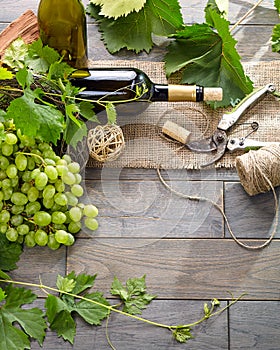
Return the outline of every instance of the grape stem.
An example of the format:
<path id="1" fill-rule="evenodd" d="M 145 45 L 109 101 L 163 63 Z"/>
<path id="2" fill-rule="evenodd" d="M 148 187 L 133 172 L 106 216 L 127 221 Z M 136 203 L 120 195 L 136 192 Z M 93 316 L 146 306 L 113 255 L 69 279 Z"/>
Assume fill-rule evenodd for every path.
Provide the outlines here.
<path id="1" fill-rule="evenodd" d="M 0 282 L 27 286 L 28 287 L 34 287 L 43 290 L 46 294 L 50 294 L 45 291 L 49 291 L 61 294 L 63 294 L 82 300 L 92 303 L 101 307 L 103 307 L 109 311 L 109 313 L 113 311 L 114 312 L 137 320 L 154 326 L 163 328 L 167 329 L 171 331 L 175 331 L 179 329 L 190 328 L 201 323 L 206 320 L 212 317 L 217 316 L 233 305 L 237 302 L 244 296 L 248 293 L 242 293 L 238 298 L 232 298 L 231 302 L 230 302 L 224 307 L 215 312 L 213 306 L 208 313 L 198 320 L 192 323 L 187 324 L 183 325 L 168 325 L 152 321 L 120 310 L 114 306 L 110 306 L 106 305 L 94 300 L 84 297 L 85 296 L 78 295 L 51 287 L 45 285 L 40 282 L 40 284 L 24 282 L 10 280 L 0 279 Z"/>
<path id="2" fill-rule="evenodd" d="M 40 159 L 42 163 L 43 166 L 45 166 L 48 164 L 44 161 L 43 157 L 40 156 L 40 155 L 28 152 L 17 152 L 14 154 L 20 154 L 30 156 L 34 156 Z"/>

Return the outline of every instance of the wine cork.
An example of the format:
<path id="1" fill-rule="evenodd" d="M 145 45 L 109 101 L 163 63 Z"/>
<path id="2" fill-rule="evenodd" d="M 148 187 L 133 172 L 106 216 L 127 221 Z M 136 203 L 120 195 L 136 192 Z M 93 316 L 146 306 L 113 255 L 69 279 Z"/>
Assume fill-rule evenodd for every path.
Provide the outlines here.
<path id="1" fill-rule="evenodd" d="M 189 141 L 191 134 L 191 132 L 175 123 L 170 121 L 166 121 L 162 128 L 162 132 L 170 137 L 175 140 L 183 144 L 187 144 Z"/>
<path id="2" fill-rule="evenodd" d="M 204 90 L 204 101 L 221 101 L 223 98 L 223 92 L 222 88 L 218 88 L 210 87 L 209 88 L 205 87 Z"/>

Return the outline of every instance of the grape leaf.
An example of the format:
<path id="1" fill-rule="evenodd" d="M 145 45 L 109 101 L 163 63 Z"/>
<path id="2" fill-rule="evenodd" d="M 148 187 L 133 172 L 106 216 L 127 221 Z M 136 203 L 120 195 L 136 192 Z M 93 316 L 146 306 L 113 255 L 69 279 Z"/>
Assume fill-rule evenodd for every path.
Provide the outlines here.
<path id="1" fill-rule="evenodd" d="M 146 2 L 146 0 L 117 0 L 119 1 L 111 0 L 91 0 L 92 3 L 96 5 L 100 5 L 101 9 L 100 13 L 102 16 L 109 17 L 117 18 L 121 16 L 126 16 L 130 13 L 134 11 L 137 12 L 142 9 Z"/>
<path id="2" fill-rule="evenodd" d="M 35 99 L 38 95 L 39 90 L 33 91 L 27 88 L 22 96 L 12 101 L 7 110 L 6 119 L 14 119 L 14 123 L 17 129 L 20 129 L 23 134 L 33 137 L 41 137 L 44 141 L 56 144 L 58 139 L 59 139 L 64 127 L 64 118 L 61 112 L 51 105 L 44 105 L 36 103 Z"/>
<path id="3" fill-rule="evenodd" d="M 141 314 L 143 309 L 147 308 L 145 307 L 157 296 L 146 293 L 146 288 L 145 275 L 141 278 L 132 278 L 128 279 L 125 286 L 121 283 L 117 277 L 115 277 L 111 286 L 111 294 L 114 295 L 119 296 L 123 303 L 124 304 L 123 311 L 132 314 Z"/>
<path id="4" fill-rule="evenodd" d="M 195 24 L 187 27 L 171 36 L 176 40 L 171 43 L 168 48 L 168 52 L 165 57 L 165 68 L 168 77 L 174 72 L 183 69 L 182 78 L 182 83 L 197 84 L 210 87 L 223 87 L 223 100 L 220 102 L 215 102 L 213 107 L 227 106 L 235 103 L 253 90 L 253 85 L 251 81 L 245 74 L 235 47 L 236 41 L 231 35 L 229 29 L 229 22 L 223 18 L 212 8 L 207 9 L 208 16 L 211 16 L 212 21 L 216 29 L 215 31 L 207 24 Z"/>
<path id="5" fill-rule="evenodd" d="M 57 51 L 56 51 L 48 46 L 44 46 L 40 38 L 32 43 L 28 46 L 28 51 L 25 60 L 26 65 L 30 68 L 37 72 L 43 73 L 47 72 L 51 64 L 55 63 L 55 62 L 60 60 L 60 56 Z"/>
<path id="6" fill-rule="evenodd" d="M 0 307 L 0 349 L 11 350 L 19 350 L 30 349 L 30 338 L 36 339 L 41 346 L 45 336 L 45 330 L 47 327 L 44 317 L 43 311 L 38 308 L 26 309 L 21 308 L 22 305 L 31 303 L 38 297 L 26 288 L 16 288 L 9 284 L 5 289 L 6 296 L 4 304 Z M 17 323 L 21 328 L 15 327 Z"/>
<path id="7" fill-rule="evenodd" d="M 91 294 L 83 294 L 83 299 L 78 301 L 71 295 L 61 293 L 60 297 L 52 295 L 48 295 L 45 304 L 47 317 L 50 324 L 50 328 L 65 340 L 66 340 L 73 344 L 76 331 L 76 324 L 72 316 L 73 313 L 77 313 L 88 323 L 92 325 L 99 325 L 102 320 L 108 316 L 108 308 L 101 306 L 104 305 L 109 306 L 109 304 L 99 291 Z M 58 284 L 68 289 L 72 289 L 71 293 L 77 295 L 83 292 L 87 289 L 93 286 L 96 275 L 93 276 L 82 274 L 76 276 L 73 271 L 64 278 L 59 278 Z M 98 305 L 89 301 L 89 300 L 97 301 Z"/>
<path id="8" fill-rule="evenodd" d="M 180 327 L 179 325 L 173 332 L 173 336 L 178 342 L 183 343 L 184 343 L 193 338 L 194 338 L 191 332 L 191 328 L 187 327 L 181 328 Z"/>
<path id="9" fill-rule="evenodd" d="M 123 16 L 116 19 L 106 18 L 100 14 L 95 5 L 91 4 L 88 8 L 90 15 L 96 19 L 102 33 L 102 37 L 109 52 L 115 53 L 123 48 L 130 50 L 134 50 L 137 53 L 144 50 L 149 53 L 153 45 L 152 34 L 155 34 L 161 36 L 166 36 L 172 33 L 176 32 L 176 30 L 182 28 L 183 20 L 179 5 L 177 0 L 171 0 L 167 2 L 163 0 L 147 0 L 143 8 L 139 12 L 133 11 L 125 17 Z"/>
<path id="10" fill-rule="evenodd" d="M 6 68 L 2 67 L 0 67 L 0 80 L 8 80 L 13 79 L 14 76 L 13 73 Z"/>
<path id="11" fill-rule="evenodd" d="M 22 249 L 20 244 L 15 242 L 12 242 L 8 241 L 5 235 L 1 234 L 0 237 L 0 269 L 4 271 L 9 271 L 13 270 L 17 268 L 16 263 L 19 259 L 22 252 Z"/>
<path id="12" fill-rule="evenodd" d="M 7 65 L 12 68 L 18 69 L 24 67 L 24 63 L 25 57 L 28 51 L 28 47 L 25 43 L 22 38 L 17 38 L 17 39 L 13 41 L 9 47 L 5 50 L 5 54 L 3 60 L 1 61 Z"/>
<path id="13" fill-rule="evenodd" d="M 280 52 L 280 24 L 276 24 L 273 28 L 271 39 L 272 51 L 275 52 Z"/>

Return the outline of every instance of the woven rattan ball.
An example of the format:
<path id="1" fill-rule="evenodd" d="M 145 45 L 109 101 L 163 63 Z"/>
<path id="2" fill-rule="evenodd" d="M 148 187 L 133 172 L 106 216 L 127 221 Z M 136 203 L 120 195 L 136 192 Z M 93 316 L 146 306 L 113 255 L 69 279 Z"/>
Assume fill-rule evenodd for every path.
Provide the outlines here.
<path id="1" fill-rule="evenodd" d="M 124 137 L 122 130 L 118 125 L 112 124 L 107 124 L 105 125 L 98 125 L 93 129 L 89 130 L 88 135 L 87 142 L 90 156 L 94 159 L 100 162 L 111 161 L 116 160 L 120 155 L 125 145 Z"/>

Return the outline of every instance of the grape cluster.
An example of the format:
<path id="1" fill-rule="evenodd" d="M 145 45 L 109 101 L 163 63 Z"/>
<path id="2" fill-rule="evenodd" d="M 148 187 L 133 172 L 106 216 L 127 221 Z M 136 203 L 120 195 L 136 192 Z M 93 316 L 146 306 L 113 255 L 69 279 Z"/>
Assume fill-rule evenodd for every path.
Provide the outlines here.
<path id="1" fill-rule="evenodd" d="M 79 163 L 72 161 L 70 156 L 66 154 L 61 157 L 56 154 L 51 145 L 38 139 L 29 137 L 21 134 L 20 130 L 16 130 L 12 121 L 0 123 L 0 234 L 5 234 L 9 241 L 22 243 L 29 247 L 38 246 L 48 246 L 53 250 L 58 249 L 61 244 L 68 246 L 73 244 L 75 240 L 74 236 L 81 230 L 83 223 L 89 230 L 96 230 L 98 226 L 96 218 L 99 210 L 92 204 L 84 204 L 80 201 L 85 191 L 81 184 L 82 178 Z"/>

